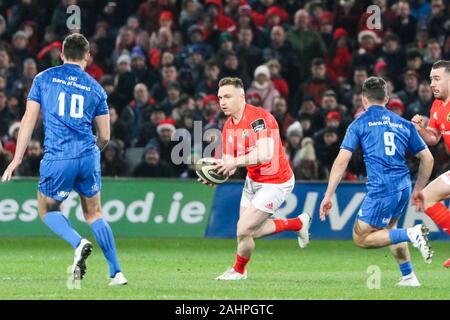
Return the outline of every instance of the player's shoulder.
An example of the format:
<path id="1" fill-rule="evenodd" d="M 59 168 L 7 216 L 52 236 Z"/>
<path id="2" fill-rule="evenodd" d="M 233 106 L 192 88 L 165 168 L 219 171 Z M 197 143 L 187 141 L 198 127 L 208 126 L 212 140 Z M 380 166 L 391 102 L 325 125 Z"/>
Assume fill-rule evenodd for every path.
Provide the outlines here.
<path id="1" fill-rule="evenodd" d="M 93 89 L 93 91 L 101 96 L 104 95 L 102 96 L 106 95 L 106 93 L 104 89 L 98 82 L 98 81 L 85 71 L 83 69 L 83 76 L 88 85 Z"/>
<path id="2" fill-rule="evenodd" d="M 431 109 L 438 108 L 444 105 L 444 102 L 440 99 L 434 99 L 433 103 L 432 104 Z"/>
<path id="3" fill-rule="evenodd" d="M 258 118 L 262 118 L 266 120 L 272 119 L 273 115 L 265 109 L 261 107 L 258 107 L 250 104 L 246 104 L 245 111 L 245 113 L 249 120 L 257 120 Z"/>
<path id="4" fill-rule="evenodd" d="M 47 78 L 56 75 L 54 74 L 58 72 L 58 69 L 62 66 L 55 66 L 44 70 L 36 74 L 36 75 L 34 78 L 34 80 L 46 79 Z"/>
<path id="5" fill-rule="evenodd" d="M 367 112 L 363 112 L 362 114 L 355 119 L 348 125 L 348 129 L 354 129 L 358 127 L 367 125 L 367 123 L 369 118 Z"/>

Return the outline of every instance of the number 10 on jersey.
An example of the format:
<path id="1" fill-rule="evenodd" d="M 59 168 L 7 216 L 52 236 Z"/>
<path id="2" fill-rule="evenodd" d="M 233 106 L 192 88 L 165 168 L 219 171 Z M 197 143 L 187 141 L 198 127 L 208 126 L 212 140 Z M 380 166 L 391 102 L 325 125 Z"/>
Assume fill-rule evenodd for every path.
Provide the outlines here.
<path id="1" fill-rule="evenodd" d="M 71 95 L 70 104 L 70 116 L 74 118 L 82 118 L 83 116 L 84 96 L 77 94 L 73 94 Z M 65 98 L 66 94 L 65 92 L 61 92 L 58 97 L 59 104 L 59 108 L 58 115 L 60 116 L 64 116 L 65 112 Z"/>

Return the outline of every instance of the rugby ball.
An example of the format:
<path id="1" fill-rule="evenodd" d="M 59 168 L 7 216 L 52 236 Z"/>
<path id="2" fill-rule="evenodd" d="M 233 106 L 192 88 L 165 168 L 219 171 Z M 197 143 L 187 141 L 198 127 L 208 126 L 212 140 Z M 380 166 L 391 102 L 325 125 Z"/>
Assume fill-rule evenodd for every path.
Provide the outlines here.
<path id="1" fill-rule="evenodd" d="M 196 172 L 199 177 L 211 183 L 216 184 L 220 184 L 228 180 L 228 177 L 221 174 L 217 173 L 214 167 L 217 161 L 217 159 L 213 158 L 203 158 L 199 160 L 198 160 L 195 165 Z"/>

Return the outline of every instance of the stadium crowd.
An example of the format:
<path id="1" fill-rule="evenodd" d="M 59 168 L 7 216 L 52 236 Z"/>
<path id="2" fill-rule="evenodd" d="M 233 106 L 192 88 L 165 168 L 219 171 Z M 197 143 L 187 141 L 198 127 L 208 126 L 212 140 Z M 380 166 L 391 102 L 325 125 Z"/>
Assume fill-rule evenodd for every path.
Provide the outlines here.
<path id="1" fill-rule="evenodd" d="M 132 0 L 124 1 L 31 0 L 5 1 L 0 3 L 0 172 L 5 169 L 14 152 L 20 121 L 25 109 L 27 95 L 35 75 L 46 68 L 60 65 L 61 41 L 69 32 L 81 32 L 90 40 L 91 56 L 86 71 L 100 83 L 107 92 L 111 118 L 112 140 L 102 153 L 102 176 L 167 177 L 195 177 L 192 166 L 172 163 L 171 152 L 178 142 L 170 140 L 177 128 L 184 128 L 193 135 L 195 121 L 200 121 L 203 129 L 221 129 L 226 119 L 220 109 L 216 95 L 220 78 L 229 76 L 241 78 L 245 84 L 247 102 L 271 111 L 278 123 L 285 150 L 297 179 L 318 180 L 327 178 L 348 125 L 363 112 L 361 88 L 366 78 L 372 75 L 382 76 L 388 81 L 391 98 L 387 108 L 409 120 L 417 113 L 427 116 L 434 98 L 428 80 L 431 65 L 439 59 L 450 59 L 450 4 L 442 0 L 375 1 L 343 0 L 338 1 L 264 0 Z M 37 176 L 43 153 L 43 131 L 41 118 L 17 176 Z M 442 142 L 431 149 L 435 157 L 434 176 L 449 169 L 449 154 Z M 355 153 L 345 179 L 352 181 L 365 179 L 365 170 L 360 151 Z M 81 29 L 68 29 L 66 25 L 69 5 L 79 5 L 81 9 Z M 374 29 L 369 28 L 367 8 L 373 3 L 381 8 L 381 25 Z M 418 162 L 411 155 L 409 164 L 413 174 L 417 173 Z M 195 160 L 201 156 L 193 151 L 186 159 Z M 243 178 L 246 173 L 241 171 L 234 177 Z"/>

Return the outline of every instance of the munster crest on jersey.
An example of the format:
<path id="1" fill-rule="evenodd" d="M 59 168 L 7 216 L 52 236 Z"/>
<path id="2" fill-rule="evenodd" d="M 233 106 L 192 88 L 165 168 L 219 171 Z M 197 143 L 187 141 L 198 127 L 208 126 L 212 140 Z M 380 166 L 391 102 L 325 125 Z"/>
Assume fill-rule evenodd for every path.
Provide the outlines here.
<path id="1" fill-rule="evenodd" d="M 450 111 L 447 115 L 447 122 L 450 122 Z"/>

